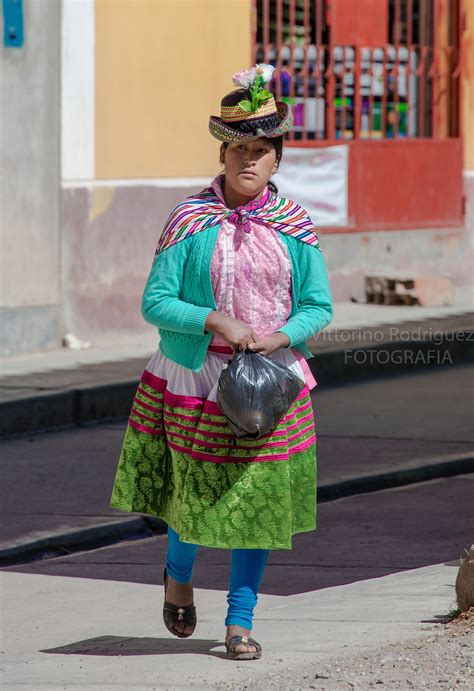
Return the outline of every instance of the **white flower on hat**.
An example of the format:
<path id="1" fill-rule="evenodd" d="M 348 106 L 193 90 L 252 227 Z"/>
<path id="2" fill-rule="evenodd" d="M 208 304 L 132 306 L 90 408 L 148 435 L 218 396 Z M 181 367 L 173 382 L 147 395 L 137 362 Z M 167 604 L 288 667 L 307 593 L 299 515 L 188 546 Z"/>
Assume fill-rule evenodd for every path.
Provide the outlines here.
<path id="1" fill-rule="evenodd" d="M 275 68 L 269 64 L 261 63 L 247 70 L 243 70 L 233 74 L 233 83 L 237 86 L 243 87 L 248 90 L 249 96 L 238 103 L 239 107 L 246 113 L 256 113 L 265 102 L 272 98 L 272 93 L 263 87 L 271 80 Z"/>
<path id="2" fill-rule="evenodd" d="M 270 64 L 261 63 L 256 65 L 256 70 L 257 74 L 261 76 L 265 84 L 269 82 L 272 78 L 275 67 Z"/>
<path id="3" fill-rule="evenodd" d="M 243 87 L 248 88 L 252 85 L 257 75 L 257 70 L 255 66 L 247 70 L 242 70 L 237 72 L 233 74 L 233 81 L 234 85 Z"/>

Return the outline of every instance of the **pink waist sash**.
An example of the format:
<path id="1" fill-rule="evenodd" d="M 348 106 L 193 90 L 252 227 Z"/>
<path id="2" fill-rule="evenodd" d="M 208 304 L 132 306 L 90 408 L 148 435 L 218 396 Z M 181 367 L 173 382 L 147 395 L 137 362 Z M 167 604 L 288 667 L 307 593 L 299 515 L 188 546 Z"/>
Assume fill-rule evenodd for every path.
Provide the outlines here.
<path id="1" fill-rule="evenodd" d="M 229 354 L 233 354 L 234 350 L 229 346 L 223 346 L 211 345 L 208 347 L 208 351 L 213 352 Z"/>
<path id="2" fill-rule="evenodd" d="M 291 349 L 299 361 L 305 376 L 306 382 L 310 390 L 316 386 L 317 386 L 317 382 L 313 375 L 306 359 L 302 354 L 294 348 Z"/>

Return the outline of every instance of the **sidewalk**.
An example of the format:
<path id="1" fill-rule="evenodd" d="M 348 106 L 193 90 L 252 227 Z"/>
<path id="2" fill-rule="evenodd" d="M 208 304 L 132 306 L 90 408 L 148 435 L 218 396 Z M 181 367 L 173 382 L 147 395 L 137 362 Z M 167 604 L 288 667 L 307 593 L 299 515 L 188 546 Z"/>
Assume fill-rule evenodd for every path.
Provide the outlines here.
<path id="1" fill-rule="evenodd" d="M 87 350 L 74 351 L 65 349 L 37 354 L 17 356 L 3 360 L 0 382 L 0 436 L 85 424 L 91 422 L 117 420 L 127 417 L 138 380 L 148 360 L 158 345 L 158 336 L 153 328 L 144 336 L 97 343 Z M 456 305 L 449 307 L 426 308 L 418 306 L 390 306 L 344 302 L 335 304 L 333 323 L 308 344 L 315 357 L 308 361 L 318 383 L 327 386 L 354 380 L 446 364 L 457 364 L 474 359 L 474 309 L 471 289 L 458 292 Z"/>
<path id="2" fill-rule="evenodd" d="M 70 350 L 65 348 L 40 353 L 26 354 L 4 358 L 1 364 L 1 378 L 27 375 L 62 370 L 76 369 L 83 365 L 91 365 L 106 362 L 121 362 L 134 359 L 149 357 L 157 346 L 158 338 L 156 330 L 150 326 L 149 333 L 136 337 L 130 336 L 117 339 L 110 338 L 91 343 L 91 348 L 83 350 Z M 333 320 L 323 333 L 345 330 L 359 330 L 385 325 L 412 326 L 427 320 L 448 320 L 441 322 L 449 326 L 449 318 L 471 314 L 471 319 L 463 319 L 460 323 L 467 323 L 473 326 L 472 317 L 474 310 L 474 287 L 467 286 L 456 291 L 456 303 L 452 306 L 433 307 L 382 305 L 345 301 L 335 303 Z"/>
<path id="3" fill-rule="evenodd" d="M 195 599 L 198 612 L 198 627 L 192 639 L 180 640 L 167 633 L 161 623 L 162 587 L 135 583 L 0 572 L 4 609 L 3 687 L 11 689 L 99 689 L 107 691 L 119 688 L 128 691 L 150 689 L 242 688 L 241 684 L 254 689 L 272 688 L 272 677 L 281 673 L 288 677 L 293 669 L 298 676 L 305 666 L 317 674 L 318 667 L 340 656 L 360 655 L 381 646 L 406 640 L 422 640 L 442 624 L 436 623 L 453 608 L 453 587 L 457 571 L 457 562 L 430 566 L 340 586 L 288 596 L 260 595 L 255 635 L 263 644 L 263 657 L 256 661 L 239 662 L 227 660 L 222 640 L 226 603 L 224 591 L 195 588 Z"/>

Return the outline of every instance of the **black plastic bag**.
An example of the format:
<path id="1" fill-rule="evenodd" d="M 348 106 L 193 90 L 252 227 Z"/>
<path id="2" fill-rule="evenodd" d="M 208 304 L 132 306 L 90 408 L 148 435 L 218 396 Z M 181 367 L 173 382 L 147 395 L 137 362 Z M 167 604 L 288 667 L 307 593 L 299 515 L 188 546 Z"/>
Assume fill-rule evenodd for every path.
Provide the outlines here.
<path id="1" fill-rule="evenodd" d="M 257 439 L 275 429 L 303 388 L 305 384 L 297 375 L 284 365 L 271 358 L 247 349 L 236 353 L 222 371 L 218 382 L 217 401 L 233 432 L 240 438 Z"/>

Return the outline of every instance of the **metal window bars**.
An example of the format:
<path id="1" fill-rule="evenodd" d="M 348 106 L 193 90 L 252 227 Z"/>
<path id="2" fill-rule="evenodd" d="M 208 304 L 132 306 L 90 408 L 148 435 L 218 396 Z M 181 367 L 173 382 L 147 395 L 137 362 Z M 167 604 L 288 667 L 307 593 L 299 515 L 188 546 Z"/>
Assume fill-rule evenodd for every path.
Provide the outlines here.
<path id="1" fill-rule="evenodd" d="M 459 137 L 460 19 L 459 0 L 386 0 L 388 5 L 386 34 L 388 42 L 379 46 L 351 45 L 336 45 L 331 39 L 332 31 L 328 0 L 253 0 L 253 57 L 255 62 L 267 62 L 277 67 L 270 87 L 277 99 L 290 103 L 294 116 L 294 126 L 287 139 L 302 141 L 367 139 L 434 138 Z"/>

